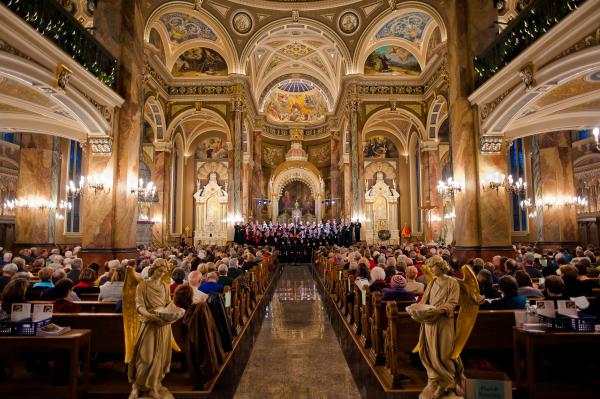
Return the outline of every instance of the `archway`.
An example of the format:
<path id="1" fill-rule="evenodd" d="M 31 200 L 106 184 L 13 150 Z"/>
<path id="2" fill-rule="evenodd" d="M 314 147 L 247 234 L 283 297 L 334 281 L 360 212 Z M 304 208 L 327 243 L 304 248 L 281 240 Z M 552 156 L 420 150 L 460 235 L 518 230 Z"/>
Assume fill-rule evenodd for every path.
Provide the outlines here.
<path id="1" fill-rule="evenodd" d="M 289 211 L 291 216 L 291 209 L 294 209 L 296 200 L 298 200 L 300 208 L 304 208 L 302 216 L 306 216 L 309 212 L 314 214 L 314 221 L 320 221 L 322 216 L 321 209 L 321 200 L 324 195 L 324 182 L 315 166 L 306 161 L 288 161 L 281 164 L 274 172 L 273 177 L 269 183 L 269 197 L 271 201 L 272 210 L 271 215 L 274 223 L 279 221 L 279 216 L 284 214 Z M 280 202 L 285 205 L 289 205 L 293 208 L 284 208 L 280 213 Z M 301 191 L 296 191 L 295 196 L 289 189 L 293 187 Z M 289 199 L 286 199 L 285 189 L 288 188 L 289 195 Z M 300 207 L 300 199 L 304 203 Z M 285 201 L 290 201 L 289 204 Z"/>

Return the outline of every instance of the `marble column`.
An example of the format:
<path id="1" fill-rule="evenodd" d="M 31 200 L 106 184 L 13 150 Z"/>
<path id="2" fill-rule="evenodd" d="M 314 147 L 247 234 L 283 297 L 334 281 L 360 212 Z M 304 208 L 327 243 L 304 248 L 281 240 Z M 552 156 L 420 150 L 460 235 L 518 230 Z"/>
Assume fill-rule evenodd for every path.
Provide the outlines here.
<path id="1" fill-rule="evenodd" d="M 510 257 L 513 252 L 512 247 L 512 232 L 513 228 L 511 220 L 512 211 L 511 206 L 512 202 L 511 195 L 504 187 L 494 190 L 485 189 L 479 186 L 479 205 L 478 209 L 481 226 L 481 250 L 483 257 L 488 259 L 498 254 L 505 254 Z M 500 175 L 508 175 L 508 163 L 506 153 L 496 154 L 482 154 L 478 152 L 477 156 L 480 185 L 489 182 L 491 176 Z"/>
<path id="2" fill-rule="evenodd" d="M 232 200 L 235 218 L 240 217 L 242 213 L 241 199 L 242 171 L 242 150 L 243 108 L 244 110 L 243 98 L 239 97 L 233 100 L 234 131 L 234 142 L 233 140 L 234 150 L 233 181 L 234 179 Z M 241 88 L 237 90 L 241 92 Z"/>
<path id="3" fill-rule="evenodd" d="M 330 129 L 331 136 L 330 147 L 330 192 L 331 198 L 337 202 L 332 207 L 332 217 L 336 219 L 341 217 L 340 212 L 341 196 L 339 192 L 340 182 L 340 170 L 339 172 L 340 164 L 340 137 L 338 129 Z"/>
<path id="4" fill-rule="evenodd" d="M 162 245 L 164 244 L 166 220 L 168 214 L 165 210 L 165 203 L 168 202 L 166 197 L 168 192 L 166 189 L 166 181 L 169 179 L 165 179 L 166 175 L 166 151 L 155 151 L 154 156 L 154 163 L 152 168 L 153 174 L 153 179 L 158 191 L 158 198 L 159 202 L 151 206 L 151 212 L 152 220 L 155 222 L 152 229 L 152 242 L 157 245 Z"/>
<path id="5" fill-rule="evenodd" d="M 267 198 L 268 193 L 263 192 L 262 154 L 262 124 L 258 120 L 255 124 L 255 128 L 253 132 L 253 144 L 252 151 L 254 164 L 252 172 L 250 196 L 251 211 L 251 215 L 253 215 L 253 220 L 261 220 L 260 208 L 257 207 L 256 198 Z"/>
<path id="6" fill-rule="evenodd" d="M 142 86 L 144 55 L 143 50 L 143 31 L 145 23 L 139 0 L 107 0 L 98 3 L 95 13 L 95 36 L 112 55 L 118 58 L 120 67 L 117 85 L 117 91 L 125 100 L 117 115 L 117 122 L 113 129 L 113 138 L 112 147 L 115 165 L 114 181 L 112 187 L 112 200 L 114 205 L 113 234 L 112 245 L 108 248 L 84 248 L 83 254 L 85 262 L 93 259 L 99 261 L 113 257 L 124 258 L 136 256 L 137 197 L 131 193 L 131 189 L 137 187 L 143 100 L 142 95 Z"/>
<path id="7" fill-rule="evenodd" d="M 352 212 L 351 216 L 353 220 L 355 220 L 360 217 L 361 192 L 360 187 L 359 166 L 360 150 L 359 152 L 361 138 L 358 131 L 358 110 L 360 102 L 359 102 L 358 98 L 351 98 L 348 102 L 349 121 L 351 148 L 350 156 L 351 182 L 351 206 Z"/>
<path id="8" fill-rule="evenodd" d="M 539 135 L 539 170 L 540 178 L 539 192 L 542 198 L 536 198 L 536 202 L 543 198 L 553 197 L 557 198 L 571 196 L 575 196 L 574 175 L 572 156 L 572 149 L 570 141 L 570 132 L 556 132 Z M 574 245 L 578 240 L 577 216 L 575 207 L 542 207 L 537 209 L 541 216 L 543 222 L 538 224 L 538 236 L 542 244 L 551 246 L 556 244 L 567 245 Z"/>
<path id="9" fill-rule="evenodd" d="M 93 153 L 91 144 L 84 147 L 83 168 L 83 174 L 89 178 L 96 179 L 106 182 L 104 189 L 95 191 L 91 189 L 85 189 L 80 198 L 81 204 L 81 220 L 82 246 L 85 250 L 113 248 L 113 234 L 115 210 L 113 203 L 113 198 L 114 194 L 112 185 L 115 171 L 116 155 L 114 152 L 108 155 L 98 155 Z"/>
<path id="10" fill-rule="evenodd" d="M 456 250 L 459 257 L 478 255 L 480 251 L 480 224 L 478 208 L 478 179 L 477 170 L 478 134 L 476 127 L 475 111 L 471 107 L 468 97 L 474 88 L 474 70 L 472 60 L 492 38 L 489 31 L 496 14 L 492 6 L 492 2 L 483 2 L 472 0 L 451 0 L 445 8 L 447 12 L 448 42 L 448 65 L 451 145 L 452 149 L 453 175 L 455 181 L 462 186 L 462 191 L 455 196 L 455 209 L 456 217 L 455 224 Z"/>
<path id="11" fill-rule="evenodd" d="M 41 134 L 22 134 L 19 167 L 19 174 L 15 196 L 19 199 L 37 199 L 49 201 L 56 203 L 58 190 L 58 172 L 60 171 L 59 152 L 55 142 L 59 143 L 60 138 L 53 136 Z M 54 224 L 55 212 L 51 209 L 31 208 L 17 208 L 15 212 L 15 245 L 44 244 L 54 243 Z"/>

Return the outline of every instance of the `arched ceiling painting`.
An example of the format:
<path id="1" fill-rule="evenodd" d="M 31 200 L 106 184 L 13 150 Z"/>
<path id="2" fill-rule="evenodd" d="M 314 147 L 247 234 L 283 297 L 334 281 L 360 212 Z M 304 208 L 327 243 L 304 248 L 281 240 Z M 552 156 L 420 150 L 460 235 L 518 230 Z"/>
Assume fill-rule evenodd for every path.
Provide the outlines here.
<path id="1" fill-rule="evenodd" d="M 179 56 L 174 65 L 171 72 L 174 77 L 187 77 L 210 76 L 226 76 L 228 73 L 228 68 L 226 62 L 220 54 L 213 50 L 208 48 L 199 47 L 197 48 L 189 49 Z"/>
<path id="2" fill-rule="evenodd" d="M 267 113 L 268 119 L 273 122 L 312 123 L 320 122 L 324 119 L 325 115 L 328 110 L 328 106 L 324 96 L 320 89 L 310 82 L 302 80 L 290 80 L 279 84 L 273 88 L 265 98 L 263 105 L 263 111 Z"/>
<path id="3" fill-rule="evenodd" d="M 389 74 L 396 75 L 401 75 L 418 76 L 421 72 L 421 68 L 417 59 L 411 52 L 401 47 L 393 46 L 382 46 L 371 53 L 367 58 L 364 68 L 365 75 Z"/>

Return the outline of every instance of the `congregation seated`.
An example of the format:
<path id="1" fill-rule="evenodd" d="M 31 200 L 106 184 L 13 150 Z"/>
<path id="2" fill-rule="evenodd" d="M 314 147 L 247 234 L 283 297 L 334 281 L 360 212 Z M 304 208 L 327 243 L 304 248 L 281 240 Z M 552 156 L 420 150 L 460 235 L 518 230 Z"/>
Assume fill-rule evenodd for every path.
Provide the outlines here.
<path id="1" fill-rule="evenodd" d="M 388 286 L 385 280 L 386 278 L 386 274 L 383 268 L 376 266 L 371 270 L 370 275 L 370 285 L 369 283 L 370 292 L 375 292 L 380 291 L 388 287 Z"/>
<path id="2" fill-rule="evenodd" d="M 239 262 L 237 257 L 233 257 L 229 259 L 229 267 L 227 273 L 228 276 L 235 280 L 237 278 L 241 276 L 244 272 L 240 269 L 239 268 Z"/>
<path id="3" fill-rule="evenodd" d="M 76 313 L 80 312 L 80 308 L 78 304 L 71 299 L 72 297 L 74 284 L 71 280 L 67 278 L 63 278 L 55 284 L 54 290 L 56 297 L 53 303 L 54 306 L 53 311 L 55 313 Z"/>
<path id="4" fill-rule="evenodd" d="M 565 285 L 563 280 L 560 276 L 556 275 L 552 275 L 545 278 L 544 287 L 545 285 L 544 296 L 546 300 L 554 300 L 555 302 L 559 300 L 569 300 L 570 298 L 565 292 Z"/>
<path id="5" fill-rule="evenodd" d="M 100 292 L 98 298 L 99 301 L 107 301 L 116 302 L 122 298 L 122 293 L 124 284 L 125 274 L 125 268 L 119 267 L 114 269 L 109 281 L 104 284 L 100 287 Z"/>
<path id="6" fill-rule="evenodd" d="M 500 297 L 500 294 L 493 285 L 493 274 L 488 270 L 484 268 L 477 273 L 477 278 L 480 290 L 480 294 L 484 296 L 487 299 L 495 299 Z"/>
<path id="7" fill-rule="evenodd" d="M 73 288 L 74 292 L 78 295 L 82 294 L 95 293 L 100 293 L 100 288 L 95 285 L 97 279 L 97 275 L 95 270 L 91 267 L 87 267 L 80 274 L 78 283 Z"/>
<path id="8" fill-rule="evenodd" d="M 181 267 L 177 267 L 172 270 L 171 276 L 171 280 L 172 278 L 173 282 L 170 286 L 170 290 L 171 294 L 175 294 L 174 293 L 177 288 L 178 287 L 184 283 L 185 279 L 185 270 Z"/>
<path id="9" fill-rule="evenodd" d="M 407 282 L 404 276 L 398 274 L 391 277 L 390 288 L 383 288 L 382 291 L 383 295 L 381 300 L 406 301 L 410 301 L 415 299 L 415 295 L 412 293 L 406 290 Z"/>
<path id="10" fill-rule="evenodd" d="M 222 285 L 223 286 L 231 286 L 233 282 L 233 278 L 229 276 L 228 275 L 228 265 L 226 264 L 220 264 L 218 268 L 218 272 L 219 276 L 217 282 L 217 283 Z"/>
<path id="11" fill-rule="evenodd" d="M 71 260 L 70 261 L 71 270 L 70 271 L 67 275 L 67 279 L 68 278 L 73 281 L 74 284 L 78 284 L 82 270 L 83 262 L 81 258 L 67 258 Z"/>
<path id="12" fill-rule="evenodd" d="M 418 269 L 414 266 L 410 266 L 406 268 L 405 277 L 406 275 L 406 285 L 405 290 L 415 296 L 423 295 L 424 291 L 424 284 L 420 282 L 416 281 L 418 273 Z"/>
<path id="13" fill-rule="evenodd" d="M 565 295 L 569 297 L 574 297 L 587 296 L 591 295 L 592 291 L 591 281 L 588 280 L 586 281 L 581 280 L 578 273 L 578 269 L 574 266 L 569 264 L 570 265 L 562 265 L 559 269 L 560 275 L 564 283 L 564 287 Z"/>
<path id="14" fill-rule="evenodd" d="M 53 272 L 51 269 L 47 268 L 44 267 L 38 271 L 38 276 L 40 280 L 40 281 L 34 284 L 32 288 L 50 288 L 54 287 L 54 285 L 52 281 L 52 276 Z"/>
<path id="15" fill-rule="evenodd" d="M 216 272 L 212 271 L 206 275 L 206 281 L 201 284 L 198 288 L 200 291 L 206 294 L 218 293 L 222 293 L 224 288 L 223 285 L 217 282 L 218 276 Z"/>
<path id="16" fill-rule="evenodd" d="M 193 295 L 194 293 L 193 302 L 196 303 L 205 302 L 209 296 L 207 294 L 199 290 L 199 286 L 203 283 L 203 278 L 202 273 L 198 270 L 193 270 L 188 276 L 188 282 L 189 286 L 193 289 Z"/>
<path id="17" fill-rule="evenodd" d="M 533 283 L 529 273 L 523 270 L 518 270 L 515 275 L 516 280 L 518 285 L 518 294 L 529 298 L 534 297 L 540 298 L 543 297 L 543 292 L 533 286 Z"/>
<path id="18" fill-rule="evenodd" d="M 13 276 L 18 272 L 18 268 L 16 264 L 12 263 L 7 263 L 3 265 L 2 270 L 2 274 L 0 277 L 0 290 L 3 290 L 5 286 L 9 283 Z M 11 256 L 12 258 L 12 253 Z"/>
<path id="19" fill-rule="evenodd" d="M 11 313 L 13 303 L 25 303 L 26 299 L 25 297 L 28 285 L 28 280 L 21 278 L 15 278 L 8 282 L 3 289 L 1 294 L 2 296 L 2 303 L 1 307 L 3 311 L 7 314 Z"/>

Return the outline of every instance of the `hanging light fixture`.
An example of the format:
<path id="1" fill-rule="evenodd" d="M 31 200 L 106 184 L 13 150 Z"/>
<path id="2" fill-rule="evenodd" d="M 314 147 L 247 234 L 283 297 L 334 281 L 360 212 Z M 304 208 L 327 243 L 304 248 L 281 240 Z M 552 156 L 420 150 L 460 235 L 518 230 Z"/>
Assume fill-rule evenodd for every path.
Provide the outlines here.
<path id="1" fill-rule="evenodd" d="M 454 181 L 452 177 L 450 177 L 445 181 L 439 181 L 437 187 L 438 192 L 445 198 L 454 198 L 456 193 L 461 192 L 462 186 Z"/>
<path id="2" fill-rule="evenodd" d="M 139 179 L 137 188 L 131 190 L 131 193 L 137 195 L 139 203 L 146 204 L 159 203 L 157 188 L 154 183 L 150 180 L 145 186 L 143 179 Z"/>

